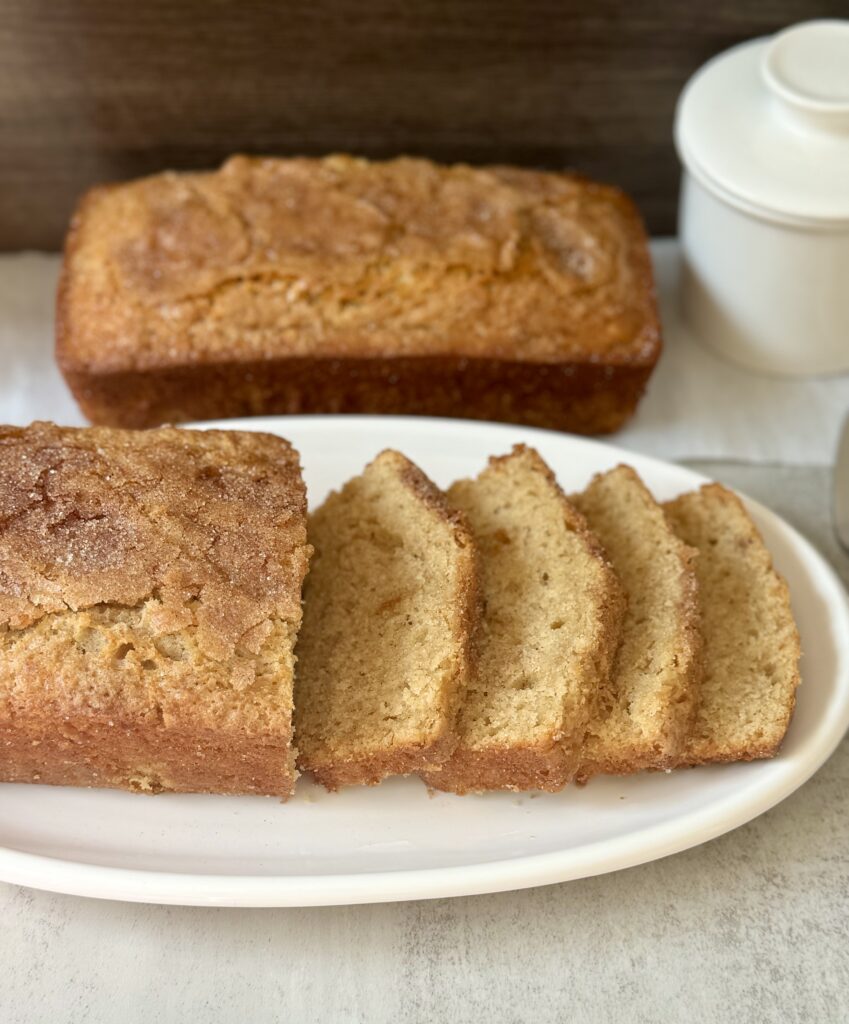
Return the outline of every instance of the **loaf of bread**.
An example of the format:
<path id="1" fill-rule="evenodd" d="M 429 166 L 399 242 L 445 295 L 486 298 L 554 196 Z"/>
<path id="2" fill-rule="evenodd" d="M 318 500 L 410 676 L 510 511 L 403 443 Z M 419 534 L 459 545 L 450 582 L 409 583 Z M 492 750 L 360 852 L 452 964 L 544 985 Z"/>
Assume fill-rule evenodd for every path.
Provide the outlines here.
<path id="1" fill-rule="evenodd" d="M 628 596 L 621 643 L 615 660 L 611 683 L 589 724 L 579 774 L 582 780 L 599 773 L 628 774 L 644 769 L 673 768 L 679 761 L 692 724 L 702 670 L 695 551 L 676 536 L 660 508 L 633 468 L 624 465 L 596 476 L 584 492 L 571 498 L 604 548 Z"/>
<path id="2" fill-rule="evenodd" d="M 704 673 L 693 727 L 679 763 L 691 765 L 772 757 L 778 751 L 792 716 L 799 677 L 800 642 L 785 581 L 777 574 L 761 537 L 738 496 L 717 483 L 680 497 L 664 507 L 678 536 L 699 552 L 696 564 L 704 641 Z"/>
<path id="3" fill-rule="evenodd" d="M 463 517 L 449 508 L 443 495 L 416 466 L 399 453 L 387 449 L 340 491 L 332 494 L 310 518 L 310 538 L 316 549 L 305 593 L 304 623 L 298 643 L 295 722 L 300 766 L 330 790 L 349 784 L 376 784 L 388 775 L 420 772 L 443 763 L 456 745 L 455 720 L 469 673 L 473 636 L 480 615 L 476 549 Z"/>
<path id="4" fill-rule="evenodd" d="M 294 639 L 301 619 L 301 589 L 308 563 L 305 496 L 297 454 L 286 441 L 264 434 L 166 429 L 144 432 L 94 428 L 74 430 L 37 422 L 28 428 L 0 427 L 0 780 L 100 787 L 288 796 L 296 776 L 291 736 Z"/>
<path id="5" fill-rule="evenodd" d="M 188 420 L 279 413 L 405 413 L 504 420 L 585 433 L 614 431 L 632 414 L 658 357 L 661 344 L 645 233 L 634 206 L 620 191 L 573 176 L 501 167 L 441 167 L 417 158 L 375 163 L 343 156 L 320 159 L 231 158 L 218 172 L 158 176 L 93 190 L 80 202 L 68 238 L 58 300 L 57 359 L 71 389 L 91 422 L 135 428 Z"/>
<path id="6" fill-rule="evenodd" d="M 493 458 L 478 479 L 456 482 L 448 492 L 449 501 L 466 515 L 479 548 L 485 611 L 479 641 L 479 654 L 458 719 L 458 744 L 453 755 L 442 767 L 423 776 L 430 787 L 461 793 L 494 789 L 558 791 L 573 777 L 581 759 L 584 735 L 600 689 L 605 687 L 619 639 L 624 602 L 619 582 L 584 521 L 565 498 L 549 468 L 535 450 L 518 445 L 507 457 Z"/>

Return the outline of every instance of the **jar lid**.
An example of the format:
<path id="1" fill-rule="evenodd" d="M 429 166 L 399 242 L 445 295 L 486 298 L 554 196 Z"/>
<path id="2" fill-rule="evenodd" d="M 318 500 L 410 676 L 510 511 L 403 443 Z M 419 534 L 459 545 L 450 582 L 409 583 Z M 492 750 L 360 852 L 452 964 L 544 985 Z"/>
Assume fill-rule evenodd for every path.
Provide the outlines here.
<path id="1" fill-rule="evenodd" d="M 686 85 L 676 111 L 675 136 L 680 158 L 689 171 L 727 199 L 767 218 L 826 226 L 849 221 L 849 20 L 818 20 L 796 25 L 774 36 L 742 44 L 709 61 Z"/>

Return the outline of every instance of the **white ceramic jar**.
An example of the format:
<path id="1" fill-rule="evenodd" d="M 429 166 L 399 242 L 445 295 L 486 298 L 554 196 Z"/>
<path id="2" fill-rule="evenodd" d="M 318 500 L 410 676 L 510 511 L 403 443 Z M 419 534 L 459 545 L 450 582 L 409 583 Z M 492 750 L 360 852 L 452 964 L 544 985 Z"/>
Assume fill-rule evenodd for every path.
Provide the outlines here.
<path id="1" fill-rule="evenodd" d="M 684 167 L 679 222 L 683 261 L 681 299 L 683 316 L 697 337 L 729 358 L 752 369 L 785 375 L 822 374 L 849 371 L 849 21 L 822 20 L 797 25 L 771 38 L 742 44 L 709 62 L 690 80 L 677 105 L 675 140 Z"/>

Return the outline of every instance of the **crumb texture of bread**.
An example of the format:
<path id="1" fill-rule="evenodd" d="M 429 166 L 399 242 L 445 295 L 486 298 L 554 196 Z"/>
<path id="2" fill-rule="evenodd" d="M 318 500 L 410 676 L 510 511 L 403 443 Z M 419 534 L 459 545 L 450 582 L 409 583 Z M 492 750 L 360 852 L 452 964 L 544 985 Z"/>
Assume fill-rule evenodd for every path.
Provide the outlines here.
<path id="1" fill-rule="evenodd" d="M 570 175 L 500 167 L 441 166 L 411 157 L 376 163 L 350 157 L 279 159 L 236 156 L 213 173 L 169 173 L 93 190 L 82 200 L 69 233 L 58 303 L 57 358 L 85 412 L 96 421 L 139 427 L 174 419 L 270 412 L 392 411 L 514 418 L 544 425 L 612 429 L 631 412 L 660 353 L 660 336 L 646 235 L 632 202 L 618 190 Z M 511 402 L 489 394 L 509 381 L 513 381 Z M 487 389 L 475 388 L 475 376 L 487 376 Z"/>
<path id="2" fill-rule="evenodd" d="M 583 493 L 570 497 L 608 554 L 625 591 L 628 603 L 620 642 L 609 687 L 589 725 L 579 775 L 583 780 L 598 773 L 627 774 L 650 768 L 669 768 L 678 763 L 692 723 L 702 669 L 697 578 L 695 568 L 696 551 L 678 538 L 652 496 L 632 467 L 622 465 L 595 477 Z"/>
<path id="3" fill-rule="evenodd" d="M 493 459 L 477 479 L 458 481 L 448 490 L 449 501 L 466 515 L 479 549 L 485 612 L 478 641 L 478 657 L 458 719 L 458 745 L 453 755 L 440 770 L 424 774 L 425 781 L 434 788 L 463 793 L 495 789 L 558 791 L 572 778 L 578 766 L 587 723 L 594 708 L 597 691 L 606 680 L 618 642 L 624 604 L 619 583 L 582 517 L 567 501 L 548 466 L 534 449 L 518 445 L 511 454 Z"/>
<path id="4" fill-rule="evenodd" d="M 138 789 L 290 794 L 295 777 L 291 732 L 294 643 L 301 618 L 301 588 L 308 564 L 305 492 L 296 451 L 283 439 L 257 433 L 165 429 L 140 432 L 95 428 L 71 429 L 40 422 L 26 428 L 0 427 L 0 775 L 2 779 Z"/>
<path id="5" fill-rule="evenodd" d="M 444 495 L 403 455 L 388 449 L 311 515 L 308 533 L 315 552 L 305 592 L 304 622 L 297 645 L 298 664 L 295 693 L 295 732 L 300 766 L 330 790 L 346 784 L 375 784 L 388 775 L 415 773 L 444 762 L 454 748 L 456 709 L 466 686 L 479 607 L 476 550 L 463 517 L 449 509 Z"/>
<path id="6" fill-rule="evenodd" d="M 768 550 L 738 496 L 717 483 L 684 495 L 664 506 L 671 524 L 680 537 L 699 552 L 696 562 L 704 643 L 704 672 L 694 724 L 680 763 L 690 765 L 771 757 L 777 752 L 788 727 L 795 704 L 795 693 L 799 680 L 800 643 L 786 583 L 775 570 Z"/>

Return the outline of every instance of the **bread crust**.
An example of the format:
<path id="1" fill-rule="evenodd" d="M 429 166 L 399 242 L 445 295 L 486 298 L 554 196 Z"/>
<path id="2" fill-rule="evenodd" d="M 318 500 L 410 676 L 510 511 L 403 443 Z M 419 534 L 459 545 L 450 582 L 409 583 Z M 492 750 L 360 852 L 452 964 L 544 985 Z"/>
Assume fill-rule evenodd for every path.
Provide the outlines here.
<path id="1" fill-rule="evenodd" d="M 390 776 L 417 774 L 440 766 L 450 757 L 456 746 L 456 735 L 453 728 L 453 717 L 456 713 L 456 707 L 446 717 L 446 725 L 439 736 L 430 738 L 425 742 L 397 746 L 390 751 L 373 751 L 356 758 L 334 758 L 320 764 L 300 763 L 303 770 L 310 772 L 315 780 L 330 792 L 348 785 L 376 785 Z M 459 703 L 460 691 L 458 690 L 458 700 L 452 703 Z"/>
<path id="2" fill-rule="evenodd" d="M 48 715 L 29 720 L 0 723 L 0 780 L 8 782 L 119 789 L 152 795 L 163 792 L 212 793 L 226 795 L 272 795 L 285 800 L 293 793 L 296 775 L 293 769 L 290 733 L 283 731 L 265 736 L 248 736 L 235 730 L 173 728 L 116 717 L 123 710 L 118 708 L 115 715 L 103 713 L 78 717 Z"/>
<path id="3" fill-rule="evenodd" d="M 575 757 L 560 743 L 555 739 L 551 743 L 534 746 L 492 746 L 483 751 L 458 746 L 444 766 L 437 771 L 423 772 L 423 779 L 429 788 L 461 795 L 491 791 L 531 791 L 558 792 L 572 779 L 575 769 Z"/>
<path id="4" fill-rule="evenodd" d="M 585 363 L 539 364 L 459 357 L 340 359 L 282 359 L 194 365 L 190 367 L 103 372 L 84 369 L 60 350 L 59 361 L 65 380 L 84 414 L 93 424 L 144 429 L 162 424 L 264 415 L 331 414 L 421 415 L 516 423 L 583 434 L 604 434 L 617 431 L 631 417 L 646 387 L 656 359 L 631 363 Z"/>
<path id="5" fill-rule="evenodd" d="M 83 198 L 71 223 L 57 298 L 56 357 L 82 412 L 94 423 L 143 428 L 169 422 L 250 415 L 335 412 L 433 415 L 514 422 L 583 433 L 606 433 L 618 429 L 634 411 L 662 348 L 646 234 L 633 204 L 620 191 L 569 175 L 543 174 L 506 168 L 441 168 L 426 161 L 402 160 L 377 165 L 338 156 L 319 161 L 252 160 L 236 157 L 212 175 L 171 175 L 94 189 Z M 195 339 L 173 311 L 249 280 L 252 292 L 242 307 L 261 309 L 280 280 L 318 289 L 325 278 L 333 282 L 333 256 L 291 262 L 234 246 L 234 257 L 206 275 L 189 298 L 169 303 L 154 281 L 146 292 L 151 254 L 125 256 L 136 240 L 167 230 L 178 251 L 182 238 L 189 267 L 200 230 L 171 225 L 175 189 L 197 190 L 214 208 L 213 226 L 242 215 L 238 203 L 250 201 L 250 183 L 272 175 L 295 178 L 305 189 L 320 181 L 327 195 L 357 186 L 381 211 L 396 190 L 408 218 L 422 217 L 417 189 L 460 191 L 460 201 L 445 200 L 442 227 L 448 233 L 452 216 L 460 216 L 453 242 L 428 242 L 402 219 L 386 227 L 387 236 L 418 244 L 409 272 L 449 274 L 447 285 L 423 278 L 420 293 L 445 295 L 444 304 L 423 326 L 382 324 L 381 307 L 374 308 L 375 330 L 333 328 L 313 342 L 306 336 L 324 314 L 320 290 L 308 328 L 267 329 L 255 345 L 241 340 L 255 316 L 231 310 L 211 320 L 209 340 Z M 528 312 L 510 297 L 517 281 L 541 289 L 540 295 L 558 296 L 562 280 L 570 283 L 541 324 L 527 328 Z M 453 297 L 450 275 L 459 270 L 479 283 L 488 304 L 479 317 L 459 313 L 465 300 Z M 509 207 L 513 236 L 475 218 L 475 204 L 490 202 L 494 221 Z M 601 254 L 611 262 L 597 282 L 579 286 L 581 267 Z M 392 245 L 384 240 L 357 268 L 393 267 Z M 492 265 L 482 270 L 475 250 L 461 247 L 469 235 L 493 251 Z M 177 262 L 161 272 L 176 287 L 189 272 Z M 332 244 L 333 226 L 314 233 L 319 253 Z M 122 226 L 125 203 L 133 200 L 128 217 L 136 232 Z M 213 261 L 222 254 L 213 247 L 196 258 Z M 291 224 L 290 230 L 312 231 L 307 219 Z"/>

